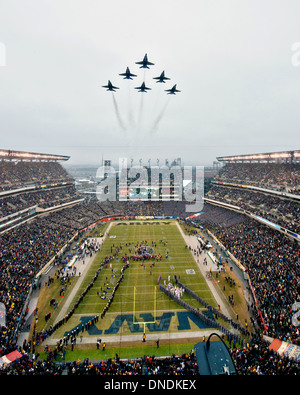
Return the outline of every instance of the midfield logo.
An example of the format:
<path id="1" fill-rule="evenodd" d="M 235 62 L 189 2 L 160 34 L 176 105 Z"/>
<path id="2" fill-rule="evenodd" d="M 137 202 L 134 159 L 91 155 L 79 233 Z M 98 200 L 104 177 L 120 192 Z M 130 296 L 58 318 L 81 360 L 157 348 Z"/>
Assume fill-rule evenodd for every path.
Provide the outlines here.
<path id="1" fill-rule="evenodd" d="M 182 311 L 184 312 L 170 312 L 164 313 L 160 316 L 156 317 L 156 322 L 154 323 L 146 324 L 148 331 L 152 333 L 155 332 L 166 332 L 170 329 L 171 320 L 177 318 L 178 322 L 177 329 L 179 331 L 186 331 L 191 330 L 190 322 L 192 322 L 200 329 L 208 329 L 209 327 L 198 317 L 194 313 Z M 123 314 L 121 315 L 117 315 L 115 319 L 109 328 L 105 330 L 100 329 L 94 324 L 85 327 L 89 336 L 97 336 L 102 334 L 107 335 L 116 335 L 125 323 L 126 322 L 131 333 L 144 333 L 144 326 L 135 324 L 133 322 L 138 322 L 136 316 L 133 321 L 133 314 Z M 73 333 L 79 333 L 82 329 L 94 316 L 84 316 L 80 318 L 80 323 L 69 331 L 65 332 L 64 336 L 70 335 Z M 155 321 L 153 315 L 150 313 L 139 314 L 140 319 L 148 322 Z M 210 318 L 214 319 L 212 313 L 208 311 L 204 312 Z"/>

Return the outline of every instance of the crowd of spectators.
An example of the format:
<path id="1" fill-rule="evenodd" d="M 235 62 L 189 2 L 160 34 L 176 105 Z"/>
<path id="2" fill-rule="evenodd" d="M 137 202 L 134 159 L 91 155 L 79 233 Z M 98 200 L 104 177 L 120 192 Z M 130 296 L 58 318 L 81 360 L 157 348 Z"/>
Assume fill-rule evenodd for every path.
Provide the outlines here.
<path id="1" fill-rule="evenodd" d="M 237 375 L 252 375 L 250 376 L 259 375 L 265 375 L 270 376 L 274 375 L 279 376 L 289 376 L 293 375 L 298 376 L 300 373 L 300 363 L 286 356 L 280 355 L 269 348 L 269 343 L 258 335 L 252 337 L 248 345 L 239 348 L 237 347 L 229 349 L 231 356 L 235 365 Z"/>
<path id="2" fill-rule="evenodd" d="M 244 215 L 238 213 L 234 211 L 224 209 L 224 208 L 208 203 L 204 203 L 203 213 L 199 216 L 195 217 L 190 220 L 197 224 L 205 228 L 209 224 L 213 225 L 216 224 L 224 227 L 225 228 L 238 224 L 244 221 L 245 219 Z"/>
<path id="3" fill-rule="evenodd" d="M 260 216 L 285 228 L 299 234 L 300 232 L 300 202 L 292 200 L 288 198 L 279 197 L 261 192 L 255 192 L 250 190 L 216 185 L 212 187 L 207 195 L 208 198 L 229 204 L 237 206 L 258 216 Z"/>
<path id="4" fill-rule="evenodd" d="M 64 374 L 74 376 L 83 376 L 87 375 L 91 376 L 114 375 L 122 376 L 133 375 L 150 375 L 148 376 L 159 375 L 177 376 L 184 375 L 199 375 L 197 360 L 193 350 L 189 353 L 180 355 L 172 355 L 168 357 L 157 357 L 154 355 L 149 356 L 145 355 L 144 357 L 136 359 L 122 359 L 116 354 L 115 358 L 111 358 L 106 360 L 92 361 L 88 359 L 69 362 L 57 363 L 52 352 L 49 352 L 47 361 L 32 359 L 29 355 L 25 354 L 18 361 L 14 362 L 4 370 L 0 370 L 0 375 L 55 375 L 59 376 Z"/>
<path id="5" fill-rule="evenodd" d="M 300 194 L 300 164 L 267 163 L 263 163 L 227 163 L 220 171 L 216 178 L 220 181 L 249 185 L 280 191 L 290 192 L 294 194 Z"/>
<path id="6" fill-rule="evenodd" d="M 116 375 L 199 375 L 197 362 L 194 352 L 190 353 L 177 356 L 173 355 L 169 357 L 161 358 L 155 357 L 154 355 L 150 356 L 144 356 L 143 358 L 127 360 L 122 360 L 118 357 L 104 361 L 95 362 L 93 363 L 87 360 L 79 363 L 75 362 L 68 364 L 67 368 L 70 375 L 101 375 L 103 374 Z"/>
<path id="7" fill-rule="evenodd" d="M 190 215 L 191 213 L 186 211 L 186 206 L 188 203 L 184 201 L 176 201 L 172 200 L 168 201 L 141 201 L 135 200 L 129 199 L 131 200 L 117 201 L 108 201 L 99 203 L 103 211 L 104 209 L 105 215 L 111 216 L 115 215 L 130 216 L 175 216 L 184 217 Z"/>
<path id="8" fill-rule="evenodd" d="M 6 306 L 6 327 L 0 328 L 0 356 L 4 355 L 12 350 L 15 346 L 14 340 L 16 331 L 26 299 L 34 278 L 37 273 L 74 235 L 71 229 L 56 225 L 52 227 L 45 218 L 39 218 L 30 223 L 26 223 L 2 234 L 0 241 L 0 301 Z"/>
<path id="9" fill-rule="evenodd" d="M 62 166 L 58 162 L 26 161 L 8 161 L 2 160 L 0 163 L 0 190 L 11 190 L 25 187 L 34 184 L 38 185 L 50 182 L 52 183 L 61 181 L 72 180 L 72 178 Z"/>
<path id="10" fill-rule="evenodd" d="M 66 186 L 52 189 L 39 189 L 34 192 L 23 192 L 16 195 L 12 195 L 8 196 L 0 197 L 0 217 L 6 217 L 18 212 L 29 208 L 35 206 L 45 209 L 67 203 L 73 201 L 77 198 L 81 197 L 76 191 L 74 185 L 70 185 Z"/>
<path id="11" fill-rule="evenodd" d="M 63 226 L 78 231 L 87 227 L 88 226 L 93 224 L 105 216 L 99 207 L 97 212 L 94 207 L 93 209 L 85 202 L 81 202 L 83 203 L 64 208 L 63 210 L 56 211 L 52 213 L 48 217 L 48 222 L 53 224 L 54 227 L 55 224 Z"/>
<path id="12" fill-rule="evenodd" d="M 292 325 L 292 317 L 294 314 L 292 307 L 294 303 L 300 301 L 300 251 L 298 243 L 282 236 L 280 233 L 245 217 L 245 222 L 226 228 L 216 225 L 208 225 L 207 227 L 225 247 L 229 251 L 244 265 L 249 275 L 258 306 L 262 314 L 263 320 L 257 315 L 257 322 L 261 324 L 261 331 L 265 330 L 264 322 L 267 328 L 267 334 L 272 337 L 294 342 L 296 344 L 300 344 L 300 336 L 298 327 Z M 257 314 L 256 307 L 252 305 L 254 314 Z"/>
<path id="13" fill-rule="evenodd" d="M 70 375 L 75 376 L 88 375 L 92 376 L 97 375 L 167 375 L 171 376 L 186 375 L 199 375 L 198 364 L 197 359 L 193 351 L 187 354 L 165 357 L 146 356 L 136 359 L 120 359 L 117 353 L 114 359 L 91 361 L 89 359 L 58 363 L 57 358 L 50 350 L 48 354 L 48 359 L 44 361 L 35 356 L 31 356 L 26 353 L 19 359 L 12 363 L 3 370 L 0 369 L 0 375 L 36 375 L 51 376 Z M 269 343 L 258 336 L 253 336 L 249 343 L 241 347 L 233 347 L 229 349 L 232 359 L 234 363 L 237 375 L 268 375 L 284 376 L 300 374 L 300 367 L 298 363 L 269 349 Z"/>
<path id="14" fill-rule="evenodd" d="M 98 201 L 96 197 L 86 199 L 86 208 L 94 212 L 98 215 L 105 216 L 126 216 L 130 217 L 141 216 L 170 216 L 183 217 L 191 215 L 191 213 L 186 211 L 186 206 L 188 203 L 184 201 L 141 201 L 135 200 L 113 201 L 106 201 L 102 202 Z"/>

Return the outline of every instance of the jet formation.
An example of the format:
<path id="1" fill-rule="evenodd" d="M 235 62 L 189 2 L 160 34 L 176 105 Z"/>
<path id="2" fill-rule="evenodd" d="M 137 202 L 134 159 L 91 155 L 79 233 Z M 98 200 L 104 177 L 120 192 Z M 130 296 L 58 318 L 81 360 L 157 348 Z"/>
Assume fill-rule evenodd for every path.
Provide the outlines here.
<path id="1" fill-rule="evenodd" d="M 136 62 L 136 64 L 140 65 L 140 68 L 149 69 L 150 67 L 148 66 L 154 66 L 155 64 L 149 61 L 148 58 L 147 53 L 146 53 L 142 61 Z M 130 72 L 130 71 L 129 67 L 127 67 L 125 72 L 124 73 L 120 73 L 119 75 L 125 77 L 122 79 L 126 79 L 130 80 L 134 79 L 131 77 L 137 77 L 137 75 Z M 152 78 L 158 83 L 165 83 L 166 81 L 171 79 L 165 76 L 165 71 L 163 71 L 160 75 L 160 76 Z M 101 86 L 107 89 L 107 91 L 109 91 L 116 92 L 116 89 L 120 89 L 119 88 L 113 85 L 110 80 L 109 80 L 107 85 Z M 139 87 L 135 87 L 138 91 L 139 92 L 147 93 L 148 90 L 151 90 L 151 88 L 147 87 L 144 81 Z M 170 89 L 164 90 L 170 94 L 174 95 L 178 92 L 182 92 L 181 91 L 176 89 L 176 85 L 175 85 Z"/>

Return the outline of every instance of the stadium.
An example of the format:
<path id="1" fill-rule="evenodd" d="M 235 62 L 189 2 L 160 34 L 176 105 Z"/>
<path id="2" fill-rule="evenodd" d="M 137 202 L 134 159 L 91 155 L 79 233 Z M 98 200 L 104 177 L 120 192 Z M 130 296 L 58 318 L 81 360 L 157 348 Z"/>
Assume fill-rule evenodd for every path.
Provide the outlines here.
<path id="1" fill-rule="evenodd" d="M 299 252 L 300 178 L 300 150 L 220 157 L 216 158 L 218 165 L 213 169 L 204 169 L 204 186 L 203 209 L 193 212 L 192 204 L 174 193 L 176 186 L 175 178 L 170 177 L 169 186 L 162 183 L 153 200 L 153 189 L 141 198 L 135 198 L 136 183 L 122 185 L 123 194 L 113 201 L 97 198 L 97 179 L 80 180 L 65 169 L 70 156 L 7 150 L 0 150 L 0 229 L 1 233 L 0 268 L 0 375 L 210 375 L 215 374 L 254 375 L 296 375 L 300 373 L 299 296 L 300 256 Z"/>
<path id="2" fill-rule="evenodd" d="M 90 380 L 84 390 L 205 390 L 203 378 L 208 377 L 210 386 L 221 388 L 210 377 L 298 376 L 300 372 L 300 221 L 299 74 L 300 70 L 299 1 L 235 0 L 209 2 L 204 0 L 124 1 L 75 0 L 71 1 L 3 0 L 0 14 L 0 101 L 1 134 L 0 155 L 0 376 L 5 379 L 32 377 L 36 389 L 37 377 L 72 377 L 96 377 L 95 387 Z"/>

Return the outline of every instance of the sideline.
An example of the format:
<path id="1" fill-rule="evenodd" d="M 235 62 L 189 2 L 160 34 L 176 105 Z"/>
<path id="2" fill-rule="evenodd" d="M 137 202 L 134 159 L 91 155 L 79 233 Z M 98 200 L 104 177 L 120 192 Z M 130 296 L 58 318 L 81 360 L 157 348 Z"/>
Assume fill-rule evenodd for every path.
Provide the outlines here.
<path id="1" fill-rule="evenodd" d="M 77 260 L 74 266 L 75 268 L 76 266 L 76 275 L 74 276 L 78 276 L 78 273 L 81 273 L 80 277 L 73 288 L 71 292 L 67 298 L 67 300 L 64 305 L 60 312 L 56 318 L 54 324 L 62 319 L 63 319 L 76 295 L 77 292 L 81 285 L 83 281 L 84 280 L 89 268 L 94 260 L 97 254 L 97 253 L 92 256 L 93 257 L 85 258 L 83 259 L 85 260 Z M 104 236 L 101 238 L 102 242 L 101 246 L 102 246 L 109 232 L 112 225 L 112 222 L 111 222 L 105 232 Z M 93 239 L 98 239 L 95 237 L 93 237 Z M 83 261 L 85 261 L 84 265 Z"/>
<path id="2" fill-rule="evenodd" d="M 76 275 L 77 277 L 80 271 L 81 275 L 67 299 L 55 322 L 59 321 L 66 313 L 81 284 L 85 277 L 88 268 L 91 264 L 97 254 L 85 259 L 86 263 L 84 265 L 82 261 L 78 260 L 74 265 L 76 268 Z M 40 293 L 40 289 L 38 288 L 33 291 L 28 305 L 28 311 L 25 318 L 25 322 L 17 340 L 17 344 L 22 347 L 24 341 L 29 341 L 30 328 L 34 317 L 34 310 L 36 309 L 39 298 Z M 41 275 L 41 289 L 47 281 L 48 277 L 51 277 L 56 269 L 55 267 L 52 267 L 50 272 Z M 113 222 L 110 222 L 101 240 L 102 240 L 101 247 L 108 234 Z M 94 236 L 93 239 L 97 239 Z"/>
<path id="3" fill-rule="evenodd" d="M 229 317 L 232 317 L 232 312 L 228 310 L 228 309 L 223 300 L 220 296 L 212 282 L 207 280 L 206 275 L 210 270 L 215 271 L 217 270 L 217 265 L 214 263 L 212 261 L 206 252 L 202 253 L 199 257 L 195 256 L 191 250 L 191 253 L 196 263 L 212 293 L 215 299 L 220 306 L 222 312 Z M 198 244 L 197 235 L 190 236 L 185 234 L 182 229 L 179 223 L 176 221 L 177 226 L 186 244 L 193 249 L 198 249 Z M 203 261 L 206 256 L 207 260 L 207 265 L 203 265 Z"/>
<path id="4" fill-rule="evenodd" d="M 193 339 L 198 338 L 202 340 L 205 335 L 206 338 L 212 333 L 212 330 L 200 330 L 202 331 L 183 332 L 181 333 L 177 332 L 151 333 L 146 333 L 146 343 L 149 341 L 165 340 L 184 339 Z M 90 345 L 88 344 L 95 345 L 98 339 L 101 339 L 101 342 L 107 345 L 111 343 L 134 342 L 142 342 L 142 338 L 143 334 L 141 333 L 138 335 L 128 335 L 124 336 L 120 335 L 112 336 L 102 336 L 100 335 L 96 337 L 85 337 L 83 336 L 81 341 L 80 336 L 75 337 L 77 338 L 76 345 L 85 344 Z M 57 345 L 57 342 L 59 339 L 48 338 L 45 344 L 50 345 Z M 218 330 L 214 330 L 213 332 L 218 334 L 221 336 L 224 334 Z"/>

